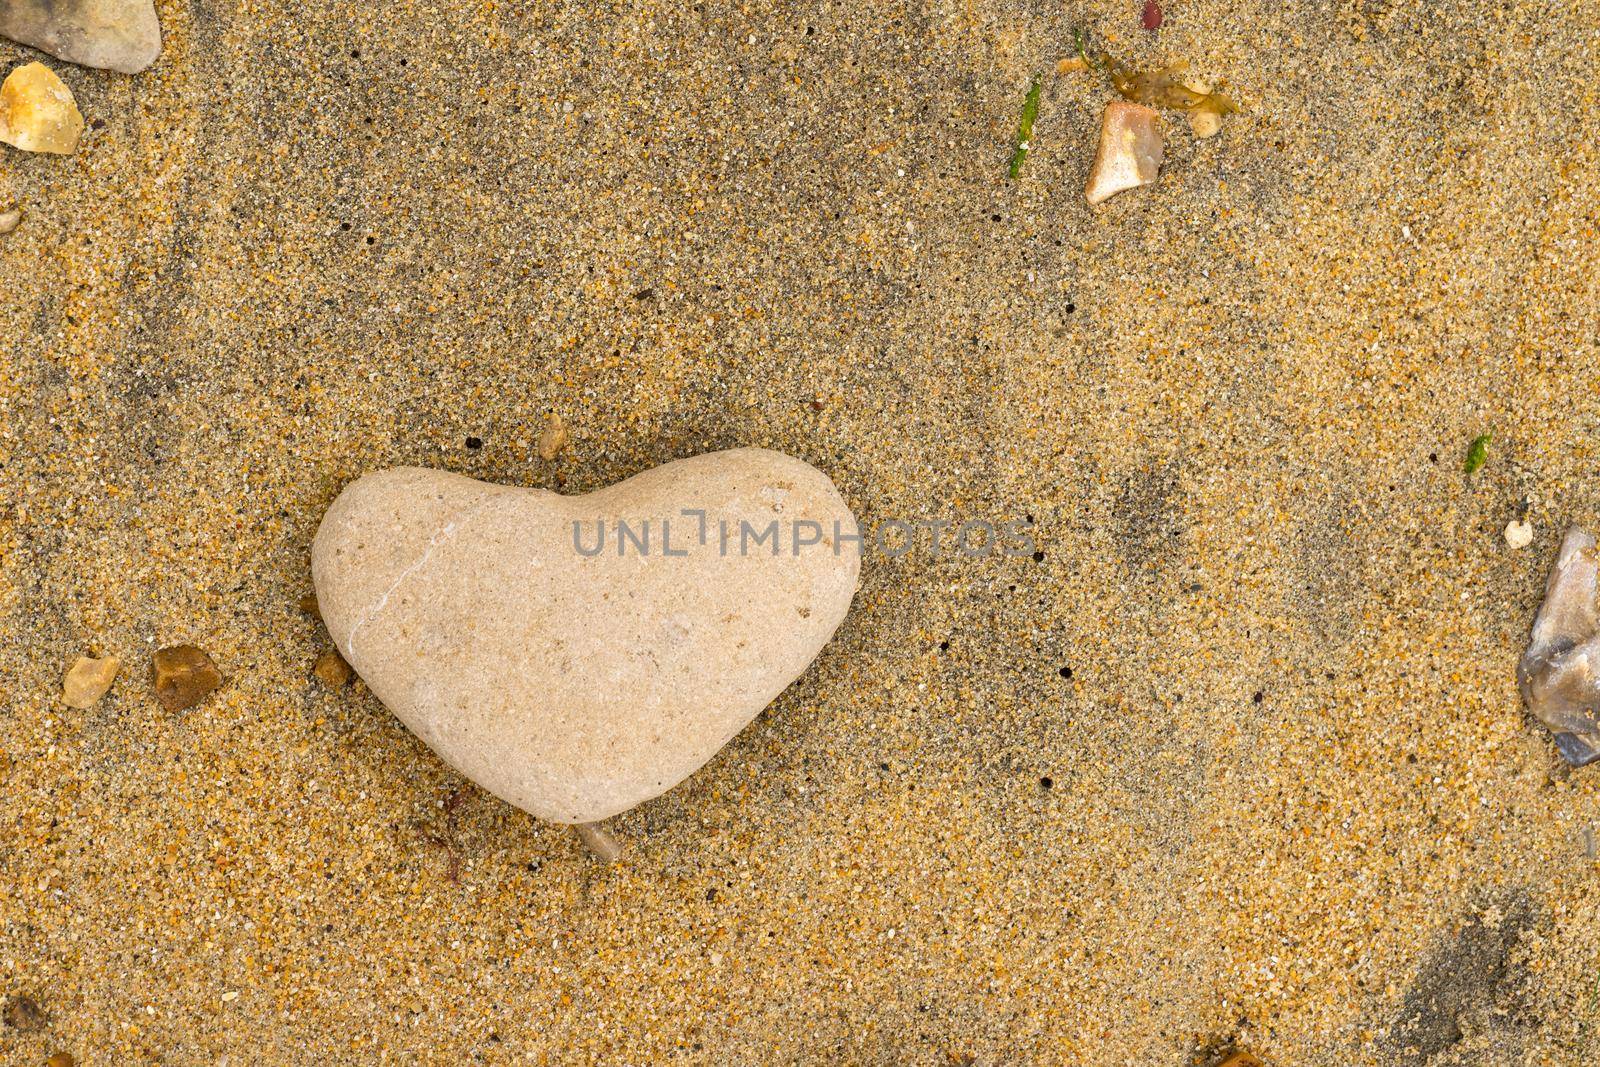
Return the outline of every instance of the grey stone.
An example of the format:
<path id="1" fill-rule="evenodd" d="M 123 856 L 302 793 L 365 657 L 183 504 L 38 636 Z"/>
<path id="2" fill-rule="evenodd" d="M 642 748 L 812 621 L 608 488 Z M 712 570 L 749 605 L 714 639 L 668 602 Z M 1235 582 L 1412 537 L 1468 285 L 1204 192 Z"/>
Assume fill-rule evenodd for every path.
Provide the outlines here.
<path id="1" fill-rule="evenodd" d="M 1597 586 L 1600 582 L 1600 564 L 1595 537 L 1576 525 L 1567 531 L 1547 583 L 1546 594 L 1532 629 L 1529 646 L 1518 666 L 1519 687 L 1530 712 L 1553 732 L 1557 747 L 1567 762 L 1581 766 L 1600 758 L 1600 642 L 1600 605 L 1597 601 Z"/>
<path id="2" fill-rule="evenodd" d="M 154 62 L 161 50 L 160 28 L 152 0 L 0 0 L 0 35 L 39 49 L 56 57 L 83 66 L 113 70 L 130 74 L 142 71 Z"/>

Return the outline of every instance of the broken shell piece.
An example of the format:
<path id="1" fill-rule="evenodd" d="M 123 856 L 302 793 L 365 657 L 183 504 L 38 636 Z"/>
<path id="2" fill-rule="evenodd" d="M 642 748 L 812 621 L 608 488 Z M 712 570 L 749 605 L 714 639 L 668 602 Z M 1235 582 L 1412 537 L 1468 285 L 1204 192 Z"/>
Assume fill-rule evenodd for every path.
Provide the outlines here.
<path id="1" fill-rule="evenodd" d="M 1532 524 L 1524 520 L 1512 520 L 1504 529 L 1504 538 L 1508 546 L 1513 549 L 1520 549 L 1528 546 L 1533 538 L 1533 529 Z"/>
<path id="2" fill-rule="evenodd" d="M 53 71 L 37 61 L 15 68 L 0 85 L 0 140 L 26 151 L 69 154 L 75 150 L 83 128 L 83 120 L 70 90 Z"/>
<path id="3" fill-rule="evenodd" d="M 620 841 L 598 822 L 573 824 L 578 836 L 600 862 L 610 864 L 621 858 L 624 850 Z"/>
<path id="4" fill-rule="evenodd" d="M 1091 205 L 1099 204 L 1119 192 L 1155 182 L 1162 161 L 1164 144 L 1160 128 L 1159 114 L 1151 108 L 1123 101 L 1113 101 L 1105 107 L 1099 144 L 1085 191 L 1086 198 Z"/>
<path id="5" fill-rule="evenodd" d="M 147 68 L 158 56 L 161 45 L 160 27 L 152 0 L 0 0 L 0 35 L 37 48 L 56 57 L 80 65 L 132 74 Z"/>
<path id="6" fill-rule="evenodd" d="M 1597 582 L 1600 578 L 1600 561 L 1594 536 L 1578 526 L 1568 530 L 1547 583 L 1545 598 L 1533 625 L 1529 646 L 1517 667 L 1518 684 L 1529 711 L 1555 734 L 1554 740 L 1562 756 L 1573 766 L 1583 766 L 1600 758 L 1600 631 L 1600 607 L 1597 603 Z"/>

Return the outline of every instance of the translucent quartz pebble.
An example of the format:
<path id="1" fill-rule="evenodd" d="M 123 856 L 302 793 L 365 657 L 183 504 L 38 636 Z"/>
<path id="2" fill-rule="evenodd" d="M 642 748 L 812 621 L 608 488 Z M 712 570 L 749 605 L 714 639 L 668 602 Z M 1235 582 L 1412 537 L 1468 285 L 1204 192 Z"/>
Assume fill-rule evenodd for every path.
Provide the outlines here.
<path id="1" fill-rule="evenodd" d="M 1600 606 L 1597 602 L 1597 582 L 1600 578 L 1600 561 L 1595 537 L 1580 527 L 1572 527 L 1566 534 L 1546 588 L 1545 598 L 1534 623 L 1529 646 L 1518 666 L 1518 685 L 1530 712 L 1553 732 L 1557 747 L 1568 762 L 1579 767 L 1600 759 L 1600 631 Z"/>
<path id="2" fill-rule="evenodd" d="M 15 68 L 0 85 L 0 140 L 25 151 L 65 154 L 74 153 L 83 128 L 83 120 L 70 90 L 57 75 L 42 64 L 34 62 Z"/>

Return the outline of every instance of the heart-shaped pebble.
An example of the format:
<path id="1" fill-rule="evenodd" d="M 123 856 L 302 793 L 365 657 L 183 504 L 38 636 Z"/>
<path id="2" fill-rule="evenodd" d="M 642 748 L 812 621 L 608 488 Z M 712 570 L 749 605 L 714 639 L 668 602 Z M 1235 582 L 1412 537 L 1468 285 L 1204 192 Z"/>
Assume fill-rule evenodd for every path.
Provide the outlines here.
<path id="1" fill-rule="evenodd" d="M 555 823 L 588 823 L 619 813 L 668 790 L 703 765 L 806 668 L 845 618 L 857 584 L 860 560 L 854 516 L 827 476 L 800 460 L 767 450 L 737 449 L 672 462 L 581 497 L 489 484 L 446 472 L 404 467 L 370 474 L 347 486 L 326 514 L 313 542 L 312 565 L 320 612 L 339 650 L 380 699 L 451 766 L 506 801 Z"/>

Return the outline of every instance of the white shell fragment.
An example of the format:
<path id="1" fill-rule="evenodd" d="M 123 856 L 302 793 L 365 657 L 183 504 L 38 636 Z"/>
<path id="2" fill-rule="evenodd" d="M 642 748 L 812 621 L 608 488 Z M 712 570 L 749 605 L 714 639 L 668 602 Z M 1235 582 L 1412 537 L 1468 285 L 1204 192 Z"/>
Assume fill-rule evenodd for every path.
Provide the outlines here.
<path id="1" fill-rule="evenodd" d="M 1114 101 L 1105 106 L 1099 144 L 1084 194 L 1091 205 L 1099 204 L 1119 192 L 1155 182 L 1162 161 L 1164 148 L 1159 113 L 1149 107 L 1124 101 Z"/>
<path id="2" fill-rule="evenodd" d="M 1513 520 L 1504 528 L 1504 538 L 1508 546 L 1513 549 L 1519 549 L 1527 547 L 1533 539 L 1533 529 L 1532 524 L 1524 520 Z"/>
<path id="3" fill-rule="evenodd" d="M 1547 584 L 1545 597 L 1534 623 L 1529 645 L 1517 668 L 1519 687 L 1530 712 L 1553 732 L 1560 754 L 1570 763 L 1579 767 L 1600 758 L 1600 631 L 1600 607 L 1597 603 L 1597 582 L 1600 578 L 1600 564 L 1595 537 L 1578 526 L 1567 531 Z"/>

